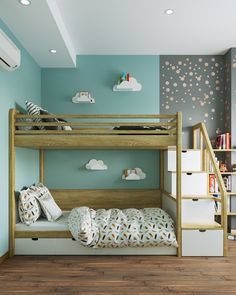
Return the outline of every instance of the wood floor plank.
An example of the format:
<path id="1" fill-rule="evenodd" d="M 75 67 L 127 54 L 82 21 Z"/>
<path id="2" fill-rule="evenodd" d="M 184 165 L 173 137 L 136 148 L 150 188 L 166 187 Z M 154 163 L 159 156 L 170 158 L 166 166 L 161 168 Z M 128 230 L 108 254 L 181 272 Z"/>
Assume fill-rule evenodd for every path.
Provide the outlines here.
<path id="1" fill-rule="evenodd" d="M 77 256 L 16 256 L 9 259 L 0 265 L 0 295 L 25 294 L 51 295 L 55 294 L 84 295 L 134 295 L 214 295 L 236 295 L 236 241 L 229 241 L 229 257 L 187 257 L 181 258 L 170 256 Z"/>

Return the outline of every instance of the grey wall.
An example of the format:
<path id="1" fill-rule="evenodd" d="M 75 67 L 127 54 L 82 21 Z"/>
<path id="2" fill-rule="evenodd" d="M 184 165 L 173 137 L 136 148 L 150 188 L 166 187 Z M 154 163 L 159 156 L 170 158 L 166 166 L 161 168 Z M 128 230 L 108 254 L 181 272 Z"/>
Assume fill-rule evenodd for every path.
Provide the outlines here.
<path id="1" fill-rule="evenodd" d="M 224 131 L 224 56 L 161 56 L 160 61 L 160 109 L 161 113 L 175 113 L 178 111 L 182 111 L 183 115 L 183 146 L 191 148 L 192 147 L 191 134 L 191 126 L 200 122 L 205 122 L 210 137 L 215 138 L 217 127 Z"/>
<path id="2" fill-rule="evenodd" d="M 232 148 L 236 148 L 236 48 L 231 48 L 226 55 L 225 62 L 225 129 L 231 133 L 231 144 Z M 236 152 L 228 153 L 227 151 L 226 157 L 228 166 L 231 167 L 231 165 L 236 163 Z M 231 212 L 236 212 L 236 195 L 233 195 L 229 198 L 231 199 L 230 204 L 230 208 Z M 233 217 L 229 217 L 229 224 L 231 228 L 236 228 L 236 216 L 231 216 Z M 236 193 L 236 176 L 232 174 L 232 191 Z"/>

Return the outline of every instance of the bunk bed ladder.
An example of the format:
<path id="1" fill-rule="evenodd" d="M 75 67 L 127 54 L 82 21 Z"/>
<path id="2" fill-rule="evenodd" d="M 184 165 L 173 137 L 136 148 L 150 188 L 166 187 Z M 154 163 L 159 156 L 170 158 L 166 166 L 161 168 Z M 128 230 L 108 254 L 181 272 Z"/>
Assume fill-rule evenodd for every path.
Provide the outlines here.
<path id="1" fill-rule="evenodd" d="M 205 158 L 206 160 L 206 156 L 208 156 L 210 161 L 211 161 L 213 167 L 213 171 L 216 177 L 218 184 L 221 198 L 219 200 L 221 203 L 221 225 L 223 229 L 223 255 L 226 256 L 227 254 L 227 215 L 226 210 L 227 212 L 226 200 L 227 194 L 225 186 L 218 166 L 216 162 L 215 156 L 210 140 L 206 127 L 204 123 L 198 123 L 197 125 L 193 126 L 193 149 L 197 149 L 197 148 L 201 150 L 202 166 L 202 167 L 206 172 L 207 170 L 206 163 Z"/>

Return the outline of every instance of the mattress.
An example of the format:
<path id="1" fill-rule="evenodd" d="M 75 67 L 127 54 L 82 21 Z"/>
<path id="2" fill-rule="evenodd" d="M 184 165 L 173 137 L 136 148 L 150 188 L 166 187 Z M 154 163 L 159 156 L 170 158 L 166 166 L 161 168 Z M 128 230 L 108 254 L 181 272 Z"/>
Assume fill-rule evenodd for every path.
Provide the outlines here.
<path id="1" fill-rule="evenodd" d="M 17 223 L 16 222 L 15 229 L 17 231 L 68 231 L 68 217 L 70 213 L 70 211 L 64 211 L 63 214 L 57 221 L 53 222 L 48 221 L 46 218 L 41 217 L 34 223 L 29 226 L 26 225 L 21 222 Z"/>

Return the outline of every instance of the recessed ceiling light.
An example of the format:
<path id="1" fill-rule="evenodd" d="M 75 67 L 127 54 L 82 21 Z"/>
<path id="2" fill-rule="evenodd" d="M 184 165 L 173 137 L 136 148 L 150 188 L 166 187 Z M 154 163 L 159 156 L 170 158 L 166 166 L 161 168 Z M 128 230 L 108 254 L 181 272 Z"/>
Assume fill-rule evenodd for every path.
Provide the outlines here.
<path id="1" fill-rule="evenodd" d="M 19 0 L 19 3 L 25 6 L 27 6 L 31 4 L 31 1 L 29 0 Z"/>
<path id="2" fill-rule="evenodd" d="M 57 53 L 57 50 L 55 49 L 50 49 L 49 52 L 53 54 Z"/>
<path id="3" fill-rule="evenodd" d="M 173 9 L 166 9 L 164 12 L 166 13 L 164 14 L 171 15 L 175 12 L 174 11 Z"/>

